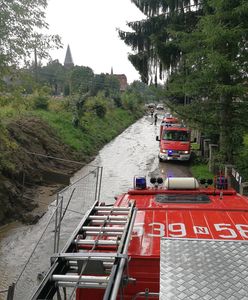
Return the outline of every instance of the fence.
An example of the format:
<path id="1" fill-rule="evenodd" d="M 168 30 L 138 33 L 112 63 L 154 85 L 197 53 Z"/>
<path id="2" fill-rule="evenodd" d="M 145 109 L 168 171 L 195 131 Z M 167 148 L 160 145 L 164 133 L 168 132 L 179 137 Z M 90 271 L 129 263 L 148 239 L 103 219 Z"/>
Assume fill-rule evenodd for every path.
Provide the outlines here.
<path id="1" fill-rule="evenodd" d="M 248 182 L 243 182 L 243 179 L 240 173 L 236 170 L 234 165 L 225 165 L 225 176 L 229 178 L 229 185 L 231 185 L 236 191 L 242 195 L 248 195 Z M 212 144 L 210 139 L 206 139 L 202 137 L 201 139 L 200 137 L 200 142 L 201 156 L 208 160 L 209 171 L 214 172 L 214 173 L 219 171 L 216 168 L 215 159 L 215 155 L 218 148 L 218 144 Z"/>
<path id="2" fill-rule="evenodd" d="M 243 179 L 239 172 L 236 170 L 234 165 L 225 165 L 225 176 L 229 178 L 230 180 L 230 184 L 236 191 L 242 195 L 248 195 L 248 182 L 243 182 Z"/>
<path id="3" fill-rule="evenodd" d="M 11 259 L 9 263 L 13 270 L 17 260 L 19 265 L 20 261 L 25 262 L 22 266 L 21 270 L 17 269 L 19 275 L 14 276 L 13 281 L 14 283 L 8 287 L 4 288 L 0 291 L 0 299 L 17 300 L 30 299 L 33 294 L 39 285 L 45 274 L 50 267 L 50 258 L 54 252 L 59 252 L 63 247 L 88 209 L 91 207 L 94 202 L 99 200 L 101 187 L 102 171 L 102 167 L 88 165 L 82 169 L 83 174 L 81 173 L 75 176 L 72 184 L 57 193 L 56 198 L 49 208 L 47 212 L 39 221 L 35 226 L 31 226 L 26 232 L 24 245 L 21 245 L 20 249 L 16 249 L 16 254 L 15 259 Z"/>

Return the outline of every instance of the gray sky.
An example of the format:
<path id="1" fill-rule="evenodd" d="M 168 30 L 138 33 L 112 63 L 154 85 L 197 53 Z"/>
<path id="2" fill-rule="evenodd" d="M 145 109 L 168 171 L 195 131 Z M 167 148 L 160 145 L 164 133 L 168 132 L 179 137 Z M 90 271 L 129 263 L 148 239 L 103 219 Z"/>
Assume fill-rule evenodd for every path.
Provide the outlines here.
<path id="1" fill-rule="evenodd" d="M 126 26 L 126 22 L 140 20 L 145 17 L 136 6 L 129 0 L 49 0 L 46 15 L 50 27 L 49 32 L 52 34 L 60 34 L 65 48 L 51 52 L 52 58 L 57 59 L 63 64 L 67 46 L 69 43 L 73 59 L 75 65 L 86 66 L 92 68 L 95 74 L 102 73 L 110 73 L 112 67 L 115 74 L 126 74 L 129 83 L 140 78 L 138 73 L 127 58 L 128 52 L 132 52 L 130 47 L 126 46 L 124 42 L 119 39 L 116 27 L 130 32 L 130 28 Z"/>

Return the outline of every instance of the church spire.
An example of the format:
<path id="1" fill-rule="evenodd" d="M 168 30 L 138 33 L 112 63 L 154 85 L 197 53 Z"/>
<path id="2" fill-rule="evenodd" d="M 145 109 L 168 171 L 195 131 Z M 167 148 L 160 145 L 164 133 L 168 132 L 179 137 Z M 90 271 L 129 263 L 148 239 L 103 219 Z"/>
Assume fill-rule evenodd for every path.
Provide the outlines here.
<path id="1" fill-rule="evenodd" d="M 72 57 L 70 48 L 69 43 L 68 45 L 65 58 L 64 62 L 64 66 L 67 68 L 70 68 L 74 66 L 73 60 Z"/>

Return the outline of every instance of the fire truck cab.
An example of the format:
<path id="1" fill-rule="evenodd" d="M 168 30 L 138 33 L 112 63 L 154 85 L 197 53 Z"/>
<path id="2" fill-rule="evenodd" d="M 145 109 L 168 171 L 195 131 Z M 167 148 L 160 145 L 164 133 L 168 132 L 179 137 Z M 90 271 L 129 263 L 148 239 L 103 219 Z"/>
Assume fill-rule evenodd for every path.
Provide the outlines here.
<path id="1" fill-rule="evenodd" d="M 160 130 L 160 137 L 157 136 L 156 139 L 159 143 L 160 148 L 158 157 L 160 161 L 176 160 L 181 161 L 187 161 L 190 159 L 191 153 L 190 134 L 190 130 L 182 125 L 178 124 L 169 124 L 171 125 L 161 123 Z"/>
<path id="2" fill-rule="evenodd" d="M 179 123 L 179 122 L 178 118 L 170 116 L 167 116 L 163 118 L 161 122 L 161 126 L 164 125 L 180 124 Z"/>

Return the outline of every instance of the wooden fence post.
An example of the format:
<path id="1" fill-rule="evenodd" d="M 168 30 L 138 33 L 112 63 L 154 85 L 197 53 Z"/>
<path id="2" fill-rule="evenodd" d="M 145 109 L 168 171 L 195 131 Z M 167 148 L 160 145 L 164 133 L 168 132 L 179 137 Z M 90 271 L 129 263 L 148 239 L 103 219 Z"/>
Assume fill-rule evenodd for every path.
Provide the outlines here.
<path id="1" fill-rule="evenodd" d="M 209 170 L 210 172 L 214 172 L 215 164 L 214 158 L 216 150 L 218 149 L 218 145 L 216 144 L 209 144 Z"/>
<path id="2" fill-rule="evenodd" d="M 204 139 L 203 144 L 203 154 L 204 158 L 209 158 L 209 145 L 211 141 L 210 139 Z"/>

